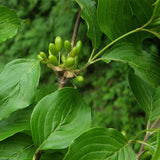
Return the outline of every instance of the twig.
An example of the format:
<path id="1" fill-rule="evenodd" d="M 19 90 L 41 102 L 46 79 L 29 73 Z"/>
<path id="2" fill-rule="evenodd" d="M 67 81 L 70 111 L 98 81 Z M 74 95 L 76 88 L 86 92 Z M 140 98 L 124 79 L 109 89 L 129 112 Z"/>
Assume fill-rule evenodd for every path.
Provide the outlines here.
<path id="1" fill-rule="evenodd" d="M 137 157 L 139 158 L 143 151 L 145 145 L 143 144 L 142 144 L 139 150 Z M 148 132 L 145 136 L 144 140 L 142 141 L 145 142 L 148 140 L 148 139 L 150 135 L 150 132 Z"/>
<path id="2" fill-rule="evenodd" d="M 74 29 L 71 43 L 71 44 L 73 48 L 76 39 L 79 27 L 80 22 L 81 10 L 81 8 L 78 13 L 75 25 Z M 63 88 L 67 82 L 68 79 L 64 76 L 64 72 L 63 71 L 63 75 L 59 75 L 57 76 L 58 78 L 58 86 L 59 84 L 58 89 L 59 89 Z"/>
<path id="3" fill-rule="evenodd" d="M 76 24 L 75 25 L 73 34 L 71 43 L 72 47 L 73 47 L 76 39 L 79 27 L 80 22 L 81 10 L 82 9 L 80 9 L 77 16 Z"/>
<path id="4" fill-rule="evenodd" d="M 138 158 L 139 160 L 139 158 L 142 153 L 144 148 L 144 144 L 142 144 L 140 148 L 137 156 Z M 150 136 L 150 132 L 147 132 L 143 141 L 143 142 L 147 142 L 147 141 Z M 158 118 L 152 125 L 150 129 L 153 129 L 157 124 L 160 119 L 160 117 L 158 117 Z"/>
<path id="5" fill-rule="evenodd" d="M 50 64 L 47 64 L 47 67 L 51 68 L 56 73 L 58 80 L 58 89 L 60 89 L 64 87 L 67 82 L 68 78 L 65 77 L 64 73 L 65 73 L 63 69 L 62 71 L 60 67 L 56 67 Z M 81 8 L 78 13 L 78 14 L 75 25 L 74 29 L 71 43 L 71 44 L 73 48 L 77 35 L 80 22 L 81 10 Z M 40 150 L 36 152 L 35 153 L 32 160 L 40 160 L 41 154 L 44 152 Z M 60 52 L 59 54 L 59 65 L 60 63 Z"/>
<path id="6" fill-rule="evenodd" d="M 94 54 L 95 50 L 93 49 L 88 61 L 89 63 L 91 61 Z"/>
<path id="7" fill-rule="evenodd" d="M 58 90 L 64 87 L 67 82 L 68 79 L 64 76 L 64 73 L 63 76 L 58 77 Z"/>

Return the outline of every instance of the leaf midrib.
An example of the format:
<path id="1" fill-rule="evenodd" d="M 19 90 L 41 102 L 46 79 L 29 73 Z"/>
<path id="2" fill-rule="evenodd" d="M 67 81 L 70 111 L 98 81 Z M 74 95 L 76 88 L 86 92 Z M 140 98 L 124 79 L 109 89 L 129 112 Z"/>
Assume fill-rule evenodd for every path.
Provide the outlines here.
<path id="1" fill-rule="evenodd" d="M 30 145 L 23 149 L 19 151 L 10 157 L 9 158 L 7 157 L 0 157 L 1 158 L 5 158 L 9 160 L 10 160 L 23 152 L 28 149 L 32 147 L 33 146 L 35 145 L 33 144 Z"/>
<path id="2" fill-rule="evenodd" d="M 36 151 L 36 152 L 40 150 L 41 148 L 50 137 L 60 128 L 67 118 L 70 113 L 70 112 L 72 108 L 72 106 L 71 106 L 68 112 L 64 118 L 59 124 L 49 135 L 42 143 L 38 148 Z"/>
<path id="3" fill-rule="evenodd" d="M 127 146 L 129 146 L 129 143 L 126 144 L 118 150 L 115 152 L 110 156 L 104 159 L 104 160 L 108 160 L 107 159 L 112 157 L 113 156 L 122 149 L 126 147 Z"/>

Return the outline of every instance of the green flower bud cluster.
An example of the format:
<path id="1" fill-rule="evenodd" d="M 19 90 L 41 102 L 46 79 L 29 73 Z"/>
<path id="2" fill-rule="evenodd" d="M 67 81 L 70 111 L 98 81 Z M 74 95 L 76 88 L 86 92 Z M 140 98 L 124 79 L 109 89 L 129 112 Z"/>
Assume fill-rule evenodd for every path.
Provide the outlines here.
<path id="1" fill-rule="evenodd" d="M 43 63 L 45 64 L 49 64 L 47 63 L 54 65 L 54 66 L 58 66 L 59 65 L 58 60 L 58 53 L 62 50 L 63 44 L 62 46 L 63 42 L 63 41 L 61 37 L 57 36 L 55 39 L 55 43 L 50 43 L 49 46 L 49 50 L 48 48 L 49 55 L 47 59 L 46 53 L 42 52 L 41 51 L 39 55 L 37 55 L 38 60 Z"/>
<path id="2" fill-rule="evenodd" d="M 64 46 L 66 51 L 68 55 L 67 57 L 65 54 L 62 54 L 61 60 L 65 65 L 65 67 L 69 68 L 71 67 L 76 68 L 78 67 L 79 59 L 79 54 L 82 48 L 82 42 L 79 40 L 73 48 L 71 46 L 71 42 L 67 40 L 64 42 Z"/>
<path id="3" fill-rule="evenodd" d="M 39 52 L 41 53 L 37 55 L 38 60 L 42 63 L 60 67 L 63 70 L 72 71 L 77 69 L 79 61 L 79 53 L 81 52 L 82 46 L 82 42 L 79 40 L 73 48 L 69 40 L 65 40 L 64 43 L 64 47 L 66 51 L 66 53 L 62 53 L 61 55 L 61 52 L 63 48 L 63 41 L 61 37 L 59 36 L 58 35 L 55 39 L 54 43 L 50 43 L 49 46 L 48 53 L 49 51 L 48 59 L 47 56 L 44 52 Z M 81 76 L 76 76 L 76 78 L 78 82 L 81 82 L 85 79 Z"/>

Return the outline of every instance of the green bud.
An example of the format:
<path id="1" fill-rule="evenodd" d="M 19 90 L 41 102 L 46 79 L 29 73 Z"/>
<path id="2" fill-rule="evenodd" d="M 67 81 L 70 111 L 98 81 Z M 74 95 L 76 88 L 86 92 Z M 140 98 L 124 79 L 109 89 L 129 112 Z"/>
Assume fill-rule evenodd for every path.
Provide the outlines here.
<path id="1" fill-rule="evenodd" d="M 70 41 L 66 40 L 64 43 L 64 46 L 68 54 L 71 50 L 71 45 Z"/>
<path id="2" fill-rule="evenodd" d="M 41 63 L 46 64 L 47 64 L 47 62 L 43 60 L 42 59 Z"/>
<path id="3" fill-rule="evenodd" d="M 75 57 L 77 54 L 77 48 L 75 47 L 74 46 L 70 54 L 71 57 Z"/>
<path id="4" fill-rule="evenodd" d="M 62 50 L 63 41 L 61 37 L 59 36 L 58 35 L 55 39 L 55 45 L 57 50 L 60 51 Z"/>
<path id="5" fill-rule="evenodd" d="M 79 57 L 77 56 L 75 56 L 75 68 L 79 67 L 78 66 L 79 61 Z"/>
<path id="6" fill-rule="evenodd" d="M 84 81 L 84 77 L 82 76 L 77 76 L 76 78 L 79 83 L 80 81 L 80 83 Z"/>
<path id="7" fill-rule="evenodd" d="M 58 61 L 56 56 L 52 55 L 49 55 L 48 59 L 49 57 L 49 62 L 54 65 L 57 66 L 58 65 Z"/>
<path id="8" fill-rule="evenodd" d="M 47 60 L 47 57 L 45 53 L 44 52 L 40 52 L 40 56 L 44 59 L 42 60 Z"/>
<path id="9" fill-rule="evenodd" d="M 40 61 L 44 60 L 43 59 L 40 54 L 38 56 L 37 54 L 37 59 Z"/>
<path id="10" fill-rule="evenodd" d="M 49 45 L 49 54 L 51 55 L 52 54 L 56 56 L 58 53 L 57 49 L 56 48 L 55 44 L 51 43 Z"/>
<path id="11" fill-rule="evenodd" d="M 73 57 L 68 57 L 65 62 L 65 66 L 68 67 L 72 67 L 75 63 L 75 58 Z"/>
<path id="12" fill-rule="evenodd" d="M 76 44 L 77 50 L 77 54 L 79 54 L 82 48 L 82 43 L 80 39 Z"/>
<path id="13" fill-rule="evenodd" d="M 65 63 L 67 59 L 67 56 L 64 54 L 62 54 L 61 59 L 62 63 Z"/>

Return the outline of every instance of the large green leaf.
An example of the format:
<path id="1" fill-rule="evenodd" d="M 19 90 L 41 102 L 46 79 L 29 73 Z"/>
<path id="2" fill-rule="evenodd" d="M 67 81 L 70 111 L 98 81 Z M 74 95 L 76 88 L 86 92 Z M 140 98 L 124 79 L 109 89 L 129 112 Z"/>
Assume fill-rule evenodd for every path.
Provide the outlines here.
<path id="1" fill-rule="evenodd" d="M 160 129 L 157 136 L 157 148 L 155 153 L 152 159 L 153 160 L 160 160 Z"/>
<path id="2" fill-rule="evenodd" d="M 144 110 L 149 118 L 152 120 L 150 121 L 155 121 L 160 115 L 160 87 L 159 87 L 156 89 L 151 86 L 143 80 L 133 73 L 131 71 L 129 74 L 129 81 L 130 87 L 136 99 L 139 104 L 140 108 Z"/>
<path id="3" fill-rule="evenodd" d="M 154 8 L 152 4 L 156 1 L 154 0 L 143 0 L 143 4 L 141 0 L 99 0 L 98 9 L 98 20 L 101 30 L 112 40 L 113 40 L 126 33 L 134 29 L 138 28 L 142 26 L 146 23 L 148 22 L 152 15 L 153 9 Z M 132 40 L 140 42 L 144 39 L 144 36 L 147 36 L 145 32 L 141 32 L 136 34 L 130 39 L 129 37 L 127 40 Z"/>
<path id="4" fill-rule="evenodd" d="M 128 143 L 126 139 L 121 133 L 114 129 L 98 128 L 93 128 L 84 133 L 76 139 L 73 143 L 69 148 L 68 152 L 65 157 L 64 160 L 136 160 L 136 156 L 129 144 L 126 143 Z"/>
<path id="5" fill-rule="evenodd" d="M 82 10 L 82 15 L 81 13 L 82 18 L 86 21 L 88 29 L 88 34 L 87 34 L 88 36 L 92 41 L 93 48 L 98 48 L 101 42 L 101 40 L 102 34 L 98 25 L 96 11 L 96 0 L 74 0 L 78 3 Z"/>
<path id="6" fill-rule="evenodd" d="M 156 86 L 160 85 L 160 59 L 158 56 L 149 54 L 140 49 L 136 48 L 133 44 L 129 43 L 120 43 L 114 46 L 105 53 L 102 57 L 102 59 L 106 62 L 108 62 L 110 60 L 119 61 L 124 63 L 128 63 L 140 76 L 150 84 Z"/>
<path id="7" fill-rule="evenodd" d="M 20 134 L 18 134 L 5 140 L 1 142 L 0 143 L 0 160 L 31 160 L 33 156 L 35 149 L 35 148 L 32 141 L 31 137 L 26 135 Z"/>
<path id="8" fill-rule="evenodd" d="M 0 6 L 0 42 L 2 42 L 6 40 L 6 39 L 10 39 L 11 38 L 17 34 L 18 29 L 19 25 L 20 27 L 21 21 L 17 16 L 15 12 L 15 11 L 12 10 L 7 8 L 8 7 Z"/>
<path id="9" fill-rule="evenodd" d="M 16 133 L 26 130 L 30 130 L 30 119 L 33 108 L 31 107 L 28 108 L 14 112 L 9 118 L 5 119 L 0 121 L 0 141 L 1 141 L 15 134 Z"/>
<path id="10" fill-rule="evenodd" d="M 0 120 L 1 120 L 8 117 L 11 113 L 15 111 L 26 107 L 30 105 L 32 102 L 36 92 L 36 88 L 39 82 L 40 70 L 39 62 L 35 60 L 29 59 L 16 59 L 18 60 L 14 60 L 6 65 L 3 71 L 1 72 L 0 77 Z"/>
<path id="11" fill-rule="evenodd" d="M 45 97 L 38 103 L 33 111 L 31 118 L 31 127 L 33 139 L 36 146 L 39 147 L 39 150 L 54 149 L 61 149 L 66 147 L 77 137 L 88 128 L 90 127 L 91 121 L 91 114 L 89 106 L 85 104 L 79 93 L 76 89 L 70 88 L 64 88 L 62 89 L 57 91 Z"/>

